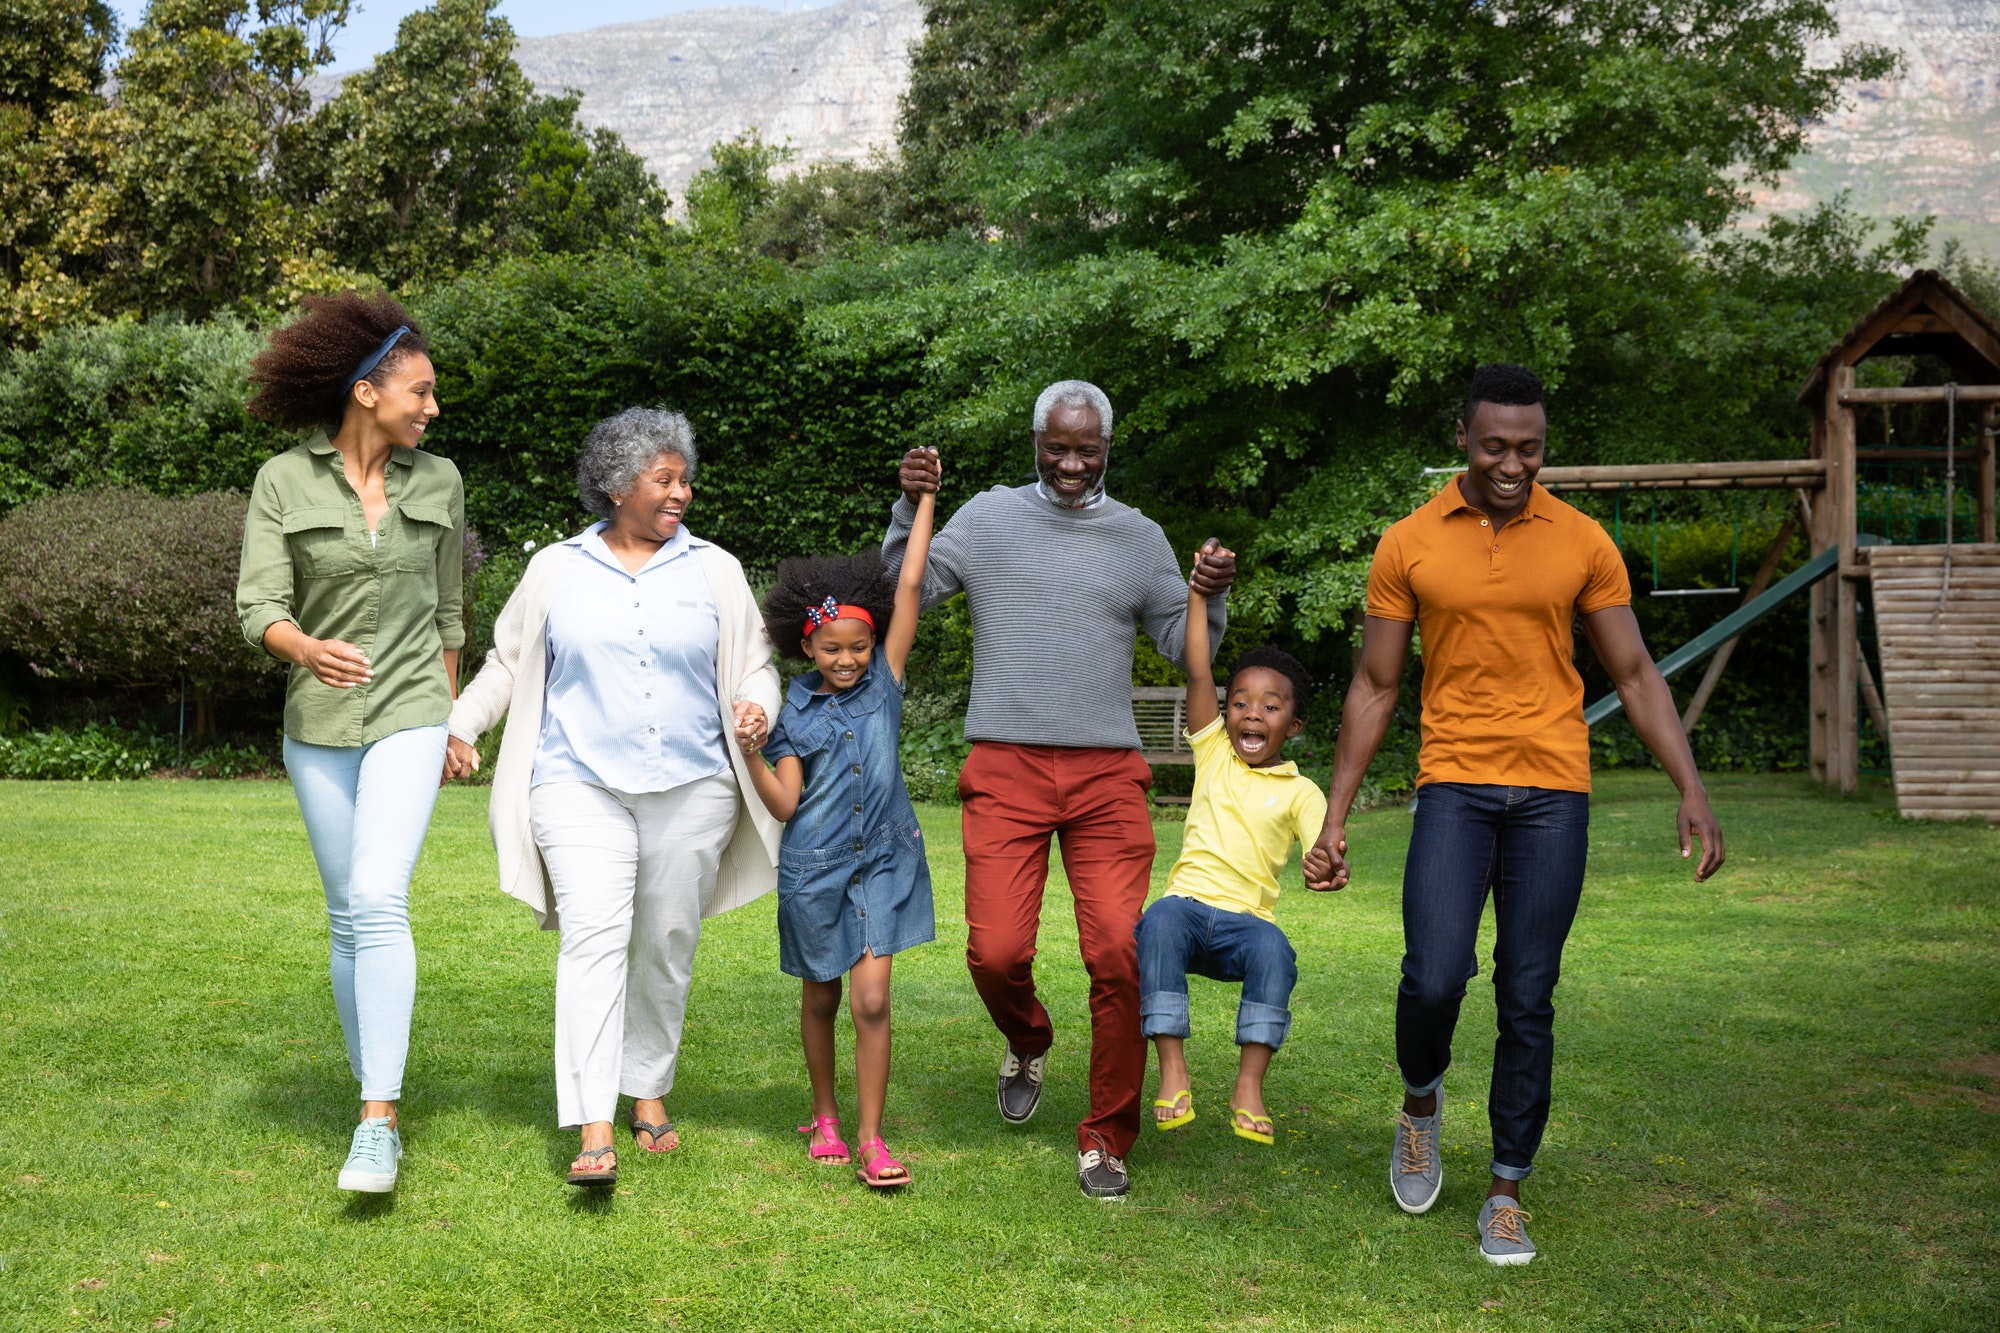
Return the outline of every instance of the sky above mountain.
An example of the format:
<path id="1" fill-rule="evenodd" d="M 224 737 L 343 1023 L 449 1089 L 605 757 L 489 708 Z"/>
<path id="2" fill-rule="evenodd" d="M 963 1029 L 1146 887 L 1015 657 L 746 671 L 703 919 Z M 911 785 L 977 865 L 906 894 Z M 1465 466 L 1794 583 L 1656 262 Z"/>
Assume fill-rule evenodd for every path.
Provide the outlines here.
<path id="1" fill-rule="evenodd" d="M 693 10 L 719 7 L 716 0 L 502 0 L 499 11 L 512 22 L 518 36 L 530 37 L 569 33 L 612 24 L 640 21 Z M 394 44 L 397 26 L 404 16 L 428 5 L 432 0 L 355 0 L 347 25 L 336 38 L 334 70 L 344 71 L 361 67 Z M 730 6 L 792 11 L 823 7 L 834 0 L 728 0 Z M 142 18 L 146 0 L 111 0 L 124 32 L 138 25 Z"/>

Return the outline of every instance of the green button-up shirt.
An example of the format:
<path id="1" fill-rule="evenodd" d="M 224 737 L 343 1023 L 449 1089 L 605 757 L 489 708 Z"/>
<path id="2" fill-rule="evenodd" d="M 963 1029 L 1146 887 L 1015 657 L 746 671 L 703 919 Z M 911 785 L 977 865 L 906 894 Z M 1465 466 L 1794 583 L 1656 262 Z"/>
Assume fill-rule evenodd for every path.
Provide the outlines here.
<path id="1" fill-rule="evenodd" d="M 323 432 L 263 464 L 253 486 L 243 540 L 236 608 L 245 637 L 259 649 L 270 626 L 288 619 L 313 638 L 341 640 L 358 646 L 373 663 L 370 683 L 347 690 L 326 685 L 296 664 L 289 674 L 284 726 L 286 736 L 310 744 L 345 747 L 366 744 L 403 729 L 444 723 L 452 702 L 441 653 L 464 644 L 462 583 L 463 487 L 451 461 L 416 449 L 392 448 L 384 482 L 389 506 L 371 543 L 360 498 L 345 478 L 342 457 Z"/>

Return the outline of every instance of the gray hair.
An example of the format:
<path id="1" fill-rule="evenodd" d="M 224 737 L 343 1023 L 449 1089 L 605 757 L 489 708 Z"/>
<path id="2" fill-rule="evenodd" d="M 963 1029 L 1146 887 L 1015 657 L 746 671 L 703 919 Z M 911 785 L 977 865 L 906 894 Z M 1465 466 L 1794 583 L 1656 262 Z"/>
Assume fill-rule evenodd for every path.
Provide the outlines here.
<path id="1" fill-rule="evenodd" d="M 632 407 L 603 420 L 592 428 L 581 447 L 577 467 L 578 495 L 587 511 L 607 519 L 613 514 L 613 497 L 629 494 L 637 477 L 663 453 L 674 453 L 684 460 L 690 482 L 694 476 L 698 457 L 691 426 L 682 414 L 662 409 Z"/>
<path id="2" fill-rule="evenodd" d="M 1098 414 L 1100 440 L 1107 445 L 1111 442 L 1113 431 L 1113 410 L 1107 395 L 1095 385 L 1081 380 L 1064 380 L 1052 384 L 1043 390 L 1036 402 L 1031 427 L 1038 436 L 1046 431 L 1051 410 L 1058 406 L 1074 410 L 1089 409 Z"/>

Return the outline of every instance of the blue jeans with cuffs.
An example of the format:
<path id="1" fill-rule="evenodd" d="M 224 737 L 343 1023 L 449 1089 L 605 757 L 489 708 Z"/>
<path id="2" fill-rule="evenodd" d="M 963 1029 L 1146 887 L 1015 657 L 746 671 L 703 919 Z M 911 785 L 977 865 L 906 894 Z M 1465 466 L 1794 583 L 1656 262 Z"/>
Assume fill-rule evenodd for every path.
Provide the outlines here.
<path id="1" fill-rule="evenodd" d="M 1191 973 L 1220 981 L 1241 983 L 1236 1040 L 1239 1045 L 1254 1043 L 1280 1048 L 1291 1024 L 1288 1000 L 1297 979 L 1296 954 L 1281 929 L 1253 914 L 1222 909 L 1184 896 L 1165 895 L 1146 910 L 1136 929 L 1139 968 L 1141 1031 L 1146 1038 L 1190 1036 L 1187 976 Z"/>

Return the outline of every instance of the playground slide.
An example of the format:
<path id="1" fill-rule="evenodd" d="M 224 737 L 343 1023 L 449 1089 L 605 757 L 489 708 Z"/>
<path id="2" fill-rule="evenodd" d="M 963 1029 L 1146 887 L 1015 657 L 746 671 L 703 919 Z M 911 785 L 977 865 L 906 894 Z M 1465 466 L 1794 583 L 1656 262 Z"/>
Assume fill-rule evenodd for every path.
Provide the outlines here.
<path id="1" fill-rule="evenodd" d="M 1793 596 L 1809 588 L 1834 571 L 1838 563 L 1839 548 L 1832 545 L 1754 600 L 1737 609 L 1710 628 L 1658 661 L 1657 665 L 1663 677 L 1669 679 L 1685 668 L 1704 659 L 1728 640 L 1744 632 Z M 1593 726 L 1622 710 L 1622 701 L 1613 693 L 1588 706 L 1584 714 L 1587 725 Z M 1864 534 L 1858 544 L 1871 546 L 1876 540 Z"/>

